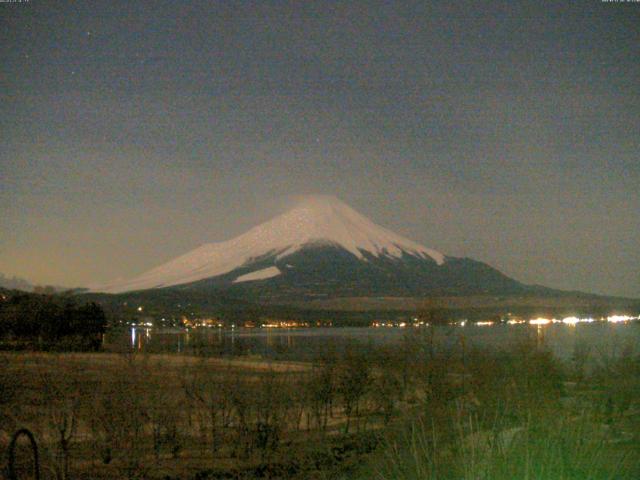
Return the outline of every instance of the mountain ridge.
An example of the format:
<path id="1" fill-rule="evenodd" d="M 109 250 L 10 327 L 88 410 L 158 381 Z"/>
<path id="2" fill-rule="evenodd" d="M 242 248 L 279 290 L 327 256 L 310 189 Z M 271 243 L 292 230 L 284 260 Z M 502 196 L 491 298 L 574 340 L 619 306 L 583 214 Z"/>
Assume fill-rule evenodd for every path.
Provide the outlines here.
<path id="1" fill-rule="evenodd" d="M 206 244 L 127 281 L 92 289 L 93 292 L 118 293 L 152 290 L 172 289 L 183 293 L 190 292 L 221 293 L 235 298 L 266 303 L 300 301 L 321 298 L 360 297 L 418 297 L 480 295 L 513 295 L 545 292 L 553 294 L 556 290 L 523 284 L 485 263 L 473 259 L 449 256 L 412 241 L 376 224 L 333 196 L 313 196 L 306 198 L 284 213 L 252 228 L 243 234 L 226 241 Z"/>

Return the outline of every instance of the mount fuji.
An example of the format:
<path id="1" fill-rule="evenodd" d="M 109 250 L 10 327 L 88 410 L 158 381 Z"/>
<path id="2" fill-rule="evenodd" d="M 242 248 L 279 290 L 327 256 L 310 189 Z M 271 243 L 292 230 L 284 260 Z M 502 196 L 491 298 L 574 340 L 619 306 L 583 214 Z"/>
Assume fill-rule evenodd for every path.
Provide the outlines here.
<path id="1" fill-rule="evenodd" d="M 249 295 L 253 298 L 290 299 L 325 297 L 340 297 L 461 295 L 524 293 L 530 288 L 484 263 L 467 258 L 456 258 L 423 246 L 376 224 L 333 196 L 311 196 L 304 199 L 288 211 L 228 241 L 204 244 L 192 251 L 129 280 L 93 288 L 93 292 L 118 293 L 156 289 L 173 289 L 205 292 L 220 291 L 240 296 Z"/>

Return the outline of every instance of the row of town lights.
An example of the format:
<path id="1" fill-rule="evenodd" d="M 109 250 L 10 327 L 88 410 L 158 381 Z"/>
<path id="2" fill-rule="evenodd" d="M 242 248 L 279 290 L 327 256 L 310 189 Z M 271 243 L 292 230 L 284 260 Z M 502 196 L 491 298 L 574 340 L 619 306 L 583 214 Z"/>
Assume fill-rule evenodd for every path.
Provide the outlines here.
<path id="1" fill-rule="evenodd" d="M 583 318 L 579 318 L 574 316 L 571 316 L 560 319 L 539 317 L 528 321 L 519 319 L 512 319 L 507 322 L 509 324 L 522 324 L 526 323 L 539 326 L 560 323 L 567 325 L 575 325 L 579 323 L 592 323 L 598 320 L 591 317 Z M 618 323 L 636 320 L 640 320 L 640 316 L 635 317 L 626 315 L 612 315 L 607 317 L 601 317 L 598 321 L 605 321 L 611 323 Z M 495 324 L 491 321 L 476 322 L 476 326 L 487 326 Z M 461 321 L 458 325 L 464 326 L 467 321 Z"/>

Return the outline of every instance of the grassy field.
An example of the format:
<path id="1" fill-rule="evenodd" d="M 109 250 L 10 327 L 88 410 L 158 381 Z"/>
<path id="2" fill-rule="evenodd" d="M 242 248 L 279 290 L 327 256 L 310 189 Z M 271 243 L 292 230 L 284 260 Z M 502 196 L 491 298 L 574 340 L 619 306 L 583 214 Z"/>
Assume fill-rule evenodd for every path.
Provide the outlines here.
<path id="1" fill-rule="evenodd" d="M 139 354 L 75 353 L 3 353 L 0 359 L 0 452 L 6 477 L 8 447 L 12 433 L 23 427 L 33 432 L 39 447 L 42 479 L 93 478 L 208 479 L 227 478 L 529 479 L 640 479 L 640 355 L 630 351 L 616 358 L 576 351 L 571 361 L 562 364 L 540 346 L 526 342 L 507 351 L 466 350 L 463 343 L 447 351 L 435 349 L 427 332 L 407 337 L 400 346 L 375 348 L 356 344 L 339 353 L 330 351 L 312 363 Z M 28 446 L 21 440 L 15 454 L 16 469 L 25 475 L 31 470 Z"/>
<path id="2" fill-rule="evenodd" d="M 346 417 L 341 406 L 330 407 L 310 398 L 311 391 L 318 386 L 319 369 L 310 364 L 295 362 L 270 362 L 247 359 L 224 359 L 163 355 L 80 353 L 57 354 L 43 353 L 12 353 L 1 355 L 2 417 L 0 427 L 0 449 L 7 452 L 11 432 L 28 427 L 38 441 L 44 478 L 198 478 L 254 477 L 275 472 L 302 478 L 333 466 L 337 461 L 331 458 L 331 448 L 345 444 L 346 421 L 352 424 L 348 428 L 360 430 L 360 423 Z M 30 469 L 28 449 L 22 445 L 17 456 L 18 468 L 26 472 Z"/>

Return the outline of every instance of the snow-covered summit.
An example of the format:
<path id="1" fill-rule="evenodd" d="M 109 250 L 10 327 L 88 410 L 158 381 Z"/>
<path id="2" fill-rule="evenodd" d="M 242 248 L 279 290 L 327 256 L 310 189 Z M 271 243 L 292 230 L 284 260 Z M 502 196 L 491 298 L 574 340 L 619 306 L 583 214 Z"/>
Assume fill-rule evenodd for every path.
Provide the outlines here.
<path id="1" fill-rule="evenodd" d="M 267 236 L 284 239 L 288 247 L 279 257 L 282 257 L 294 252 L 307 243 L 323 241 L 341 246 L 359 258 L 363 258 L 362 251 L 366 251 L 376 256 L 384 254 L 399 258 L 403 251 L 426 258 L 430 257 L 439 264 L 443 263 L 444 255 L 398 235 L 374 223 L 338 199 L 333 196 L 318 195 L 305 197 L 293 208 L 284 214 L 255 228 L 254 231 L 265 232 Z"/>
<path id="2" fill-rule="evenodd" d="M 310 196 L 304 198 L 288 211 L 266 222 L 231 240 L 203 245 L 188 253 L 149 271 L 131 280 L 97 288 L 93 291 L 115 293 L 185 284 L 225 274 L 252 263 L 256 259 L 271 256 L 281 259 L 307 246 L 322 244 L 340 247 L 350 252 L 359 259 L 366 260 L 363 251 L 376 257 L 383 256 L 399 258 L 405 253 L 433 261 L 439 265 L 444 264 L 445 256 L 377 225 L 335 197 L 331 196 Z M 240 277 L 238 281 L 249 280 Z M 273 269 L 273 274 L 280 274 Z"/>

